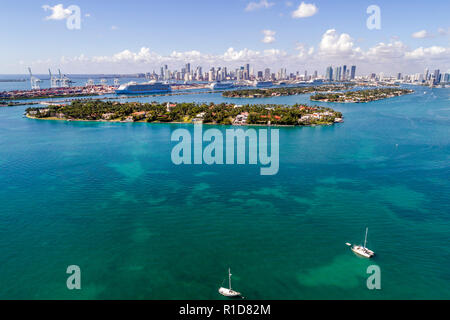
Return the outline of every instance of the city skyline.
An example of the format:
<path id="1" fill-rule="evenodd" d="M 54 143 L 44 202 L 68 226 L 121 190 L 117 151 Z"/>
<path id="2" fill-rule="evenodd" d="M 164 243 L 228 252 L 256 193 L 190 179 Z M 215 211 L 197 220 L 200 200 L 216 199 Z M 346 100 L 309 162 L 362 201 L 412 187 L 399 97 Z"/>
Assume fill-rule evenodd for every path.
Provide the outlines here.
<path id="1" fill-rule="evenodd" d="M 173 70 L 181 70 L 188 62 L 194 67 L 201 66 L 205 71 L 212 67 L 223 66 L 232 69 L 248 64 L 252 64 L 255 73 L 266 68 L 313 72 L 318 69 L 322 75 L 328 66 L 358 65 L 360 74 L 385 73 L 392 75 L 422 73 L 425 68 L 432 70 L 439 69 L 445 74 L 450 68 L 449 27 L 446 23 L 446 14 L 450 8 L 449 4 L 433 1 L 433 11 L 429 11 L 430 3 L 394 4 L 384 1 L 377 1 L 381 14 L 381 29 L 370 30 L 365 24 L 370 16 L 366 11 L 372 3 L 365 1 L 349 1 L 340 5 L 326 1 L 277 1 L 273 0 L 231 1 L 226 4 L 219 1 L 199 1 L 194 4 L 177 3 L 177 13 L 169 10 L 174 1 L 163 3 L 138 3 L 143 10 L 132 10 L 132 3 L 109 3 L 107 12 L 101 8 L 107 4 L 100 1 L 94 4 L 84 1 L 63 1 L 38 3 L 24 0 L 22 6 L 5 4 L 6 8 L 0 13 L 2 30 L 14 29 L 14 33 L 4 32 L 3 38 L 9 49 L 0 53 L 2 61 L 1 74 L 25 74 L 29 65 L 36 74 L 47 73 L 48 68 L 61 69 L 68 74 L 157 72 L 164 65 L 170 65 Z M 81 24 L 79 30 L 69 30 L 66 26 L 70 5 L 80 6 Z M 8 19 L 3 16 L 8 11 Z"/>

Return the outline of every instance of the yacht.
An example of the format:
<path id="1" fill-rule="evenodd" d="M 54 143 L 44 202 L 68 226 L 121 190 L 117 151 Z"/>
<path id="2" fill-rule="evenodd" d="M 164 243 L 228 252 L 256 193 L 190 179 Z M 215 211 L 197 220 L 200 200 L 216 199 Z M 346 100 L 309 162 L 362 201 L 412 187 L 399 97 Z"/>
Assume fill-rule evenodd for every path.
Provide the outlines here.
<path id="1" fill-rule="evenodd" d="M 351 247 L 351 250 L 356 254 L 366 258 L 372 258 L 375 254 L 374 252 L 366 247 L 367 243 L 368 228 L 366 228 L 366 233 L 365 237 L 364 246 L 358 245 L 353 245 L 353 246 L 349 243 L 347 243 L 347 246 Z"/>
<path id="2" fill-rule="evenodd" d="M 241 295 L 241 293 L 237 292 L 232 289 L 231 283 L 231 279 L 232 273 L 231 275 L 231 270 L 229 267 L 229 276 L 228 274 L 229 280 L 229 288 L 225 288 L 223 287 L 219 288 L 219 293 L 224 296 L 227 297 L 240 297 Z"/>

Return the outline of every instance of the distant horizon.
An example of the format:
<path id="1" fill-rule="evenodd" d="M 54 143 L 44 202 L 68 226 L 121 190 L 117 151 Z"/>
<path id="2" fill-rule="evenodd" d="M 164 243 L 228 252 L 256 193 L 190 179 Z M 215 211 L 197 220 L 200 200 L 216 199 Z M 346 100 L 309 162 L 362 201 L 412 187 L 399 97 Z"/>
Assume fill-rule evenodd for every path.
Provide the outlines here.
<path id="1" fill-rule="evenodd" d="M 137 75 L 141 75 L 153 72 L 154 71 L 158 74 L 157 70 L 150 70 L 152 71 L 138 72 L 112 73 L 67 73 L 61 72 L 65 75 L 80 76 L 88 75 L 87 76 L 103 75 L 104 76 L 124 76 L 131 75 L 129 76 Z M 414 72 L 410 73 L 400 71 L 401 74 L 407 75 L 422 74 L 424 70 L 429 69 L 430 73 L 435 70 L 440 70 L 441 73 L 450 73 L 450 69 L 446 70 L 445 69 L 437 68 L 436 69 L 424 67 L 421 71 Z M 315 70 L 311 69 L 307 70 L 303 69 L 299 70 L 290 70 L 286 68 L 288 73 L 303 72 L 307 71 L 309 75 L 310 74 L 317 71 L 319 76 L 325 76 L 326 72 L 321 72 L 320 70 Z M 362 74 L 358 74 L 357 70 L 357 77 L 365 77 L 369 76 L 373 73 L 378 74 L 384 74 L 384 76 L 396 76 L 399 72 L 388 73 L 382 72 L 371 72 Z M 30 77 L 29 73 L 0 73 L 0 76 L 23 76 L 26 78 Z M 49 76 L 49 73 L 37 73 L 33 72 L 34 75 L 45 76 Z M 258 71 L 264 71 L 264 69 L 258 69 L 253 71 L 255 76 Z M 280 69 L 275 69 L 268 67 L 272 72 L 276 72 Z M 171 70 L 169 66 L 169 70 L 174 71 L 181 71 L 178 69 L 172 69 Z M 342 65 L 329 65 L 333 67 L 339 67 Z M 352 64 L 348 64 L 347 66 L 352 66 Z M 216 66 L 219 67 L 225 67 L 223 66 Z"/>

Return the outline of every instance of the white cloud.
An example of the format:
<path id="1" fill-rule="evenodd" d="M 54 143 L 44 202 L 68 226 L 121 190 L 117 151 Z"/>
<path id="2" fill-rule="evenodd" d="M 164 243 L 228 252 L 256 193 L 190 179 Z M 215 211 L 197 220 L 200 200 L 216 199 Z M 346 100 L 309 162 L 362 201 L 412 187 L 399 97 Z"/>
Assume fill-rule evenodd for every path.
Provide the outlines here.
<path id="1" fill-rule="evenodd" d="M 424 59 L 422 58 L 431 59 L 447 59 L 450 55 L 450 48 L 446 48 L 438 46 L 431 46 L 433 47 L 425 48 L 421 47 L 414 50 L 410 52 L 405 52 L 405 57 L 411 59 Z"/>
<path id="2" fill-rule="evenodd" d="M 301 43 L 297 43 L 295 49 L 296 50 L 298 51 L 297 58 L 304 59 L 308 58 L 310 59 L 314 58 L 312 56 L 315 51 L 315 49 L 314 47 L 310 47 L 308 50 L 305 45 Z"/>
<path id="3" fill-rule="evenodd" d="M 318 9 L 315 4 L 309 4 L 302 2 L 296 10 L 292 12 L 292 17 L 295 18 L 305 18 L 313 16 L 318 13 Z"/>
<path id="4" fill-rule="evenodd" d="M 355 49 L 353 40 L 349 34 L 343 33 L 339 35 L 335 29 L 331 29 L 326 31 L 323 35 L 319 45 L 320 54 L 325 55 L 334 56 L 351 55 L 355 53 L 360 51 L 359 47 Z"/>
<path id="5" fill-rule="evenodd" d="M 120 29 L 118 27 L 113 25 L 112 27 L 111 25 L 111 30 L 113 30 L 114 31 Z"/>
<path id="6" fill-rule="evenodd" d="M 406 45 L 405 45 L 400 41 L 394 41 L 386 44 L 382 42 L 369 49 L 368 51 L 364 53 L 366 59 L 370 61 L 376 62 L 378 63 L 382 62 L 386 62 L 398 60 L 402 60 L 405 56 L 408 49 Z"/>
<path id="7" fill-rule="evenodd" d="M 247 48 L 239 50 L 231 47 L 221 54 L 215 54 L 205 53 L 195 50 L 181 52 L 176 50 L 166 56 L 153 51 L 146 46 L 136 51 L 128 49 L 109 55 L 88 57 L 82 54 L 74 57 L 63 57 L 58 62 L 42 59 L 33 63 L 28 61 L 16 67 L 20 70 L 24 69 L 23 65 L 30 65 L 37 72 L 45 72 L 49 65 L 56 65 L 68 73 L 126 73 L 150 71 L 159 69 L 161 65 L 168 64 L 172 70 L 180 70 L 186 62 L 206 68 L 214 66 L 226 66 L 230 68 L 238 67 L 249 62 L 255 69 L 262 70 L 266 67 L 275 68 L 284 67 L 294 71 L 304 68 L 310 70 L 317 70 L 323 73 L 326 67 L 330 65 L 355 64 L 362 73 L 377 72 L 417 72 L 427 67 L 447 70 L 450 66 L 450 48 L 436 46 L 411 49 L 398 39 L 393 39 L 388 43 L 378 43 L 367 49 L 363 50 L 356 45 L 352 37 L 346 33 L 338 33 L 334 28 L 324 32 L 316 47 L 297 43 L 293 52 L 288 52 L 275 48 L 260 51 Z M 274 31 L 266 30 L 269 37 L 274 37 Z"/>
<path id="8" fill-rule="evenodd" d="M 42 7 L 45 11 L 49 11 L 50 10 L 52 12 L 51 15 L 46 17 L 45 20 L 63 20 L 68 18 L 72 13 L 72 11 L 66 8 L 64 8 L 62 4 L 58 4 L 52 7 L 48 5 L 43 5 Z"/>
<path id="9" fill-rule="evenodd" d="M 264 34 L 264 38 L 263 38 L 262 42 L 268 44 L 275 42 L 275 36 L 276 32 L 271 30 L 263 30 L 262 33 Z"/>
<path id="10" fill-rule="evenodd" d="M 412 34 L 412 37 L 418 39 L 429 38 L 433 36 L 428 32 L 426 30 L 422 30 L 417 32 L 416 32 Z"/>
<path id="11" fill-rule="evenodd" d="M 271 2 L 268 2 L 268 0 L 261 0 L 258 2 L 250 2 L 245 9 L 245 11 L 252 11 L 260 9 L 266 9 L 271 7 L 275 4 Z"/>
<path id="12" fill-rule="evenodd" d="M 439 35 L 444 35 L 442 36 L 450 35 L 450 27 L 446 29 L 444 28 L 439 28 L 438 31 Z"/>

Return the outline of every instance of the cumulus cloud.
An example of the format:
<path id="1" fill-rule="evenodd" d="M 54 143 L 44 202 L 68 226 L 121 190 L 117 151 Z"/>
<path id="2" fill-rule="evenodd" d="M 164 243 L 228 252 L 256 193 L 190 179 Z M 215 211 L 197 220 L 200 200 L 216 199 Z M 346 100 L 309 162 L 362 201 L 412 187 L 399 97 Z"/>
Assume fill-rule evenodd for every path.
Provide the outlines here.
<path id="1" fill-rule="evenodd" d="M 307 58 L 309 59 L 313 59 L 313 55 L 315 51 L 315 49 L 314 47 L 310 47 L 309 50 L 306 45 L 302 43 L 297 43 L 295 49 L 298 52 L 296 56 L 298 58 L 304 60 Z"/>
<path id="2" fill-rule="evenodd" d="M 271 7 L 275 4 L 271 2 L 269 2 L 266 0 L 261 0 L 258 2 L 250 2 L 245 9 L 245 11 L 252 11 L 260 9 L 266 9 Z"/>
<path id="3" fill-rule="evenodd" d="M 425 30 L 421 30 L 421 31 L 416 32 L 412 34 L 412 37 L 418 39 L 428 38 L 432 37 L 432 34 L 431 34 Z"/>
<path id="4" fill-rule="evenodd" d="M 323 70 L 330 65 L 356 64 L 361 72 L 392 72 L 396 70 L 400 72 L 418 72 L 412 70 L 421 70 L 425 67 L 436 67 L 446 71 L 450 66 L 450 48 L 436 46 L 411 49 L 398 39 L 392 39 L 389 43 L 380 42 L 369 48 L 364 50 L 356 46 L 352 37 L 346 33 L 340 33 L 333 28 L 324 32 L 316 47 L 300 43 L 296 44 L 293 53 L 274 48 L 260 51 L 247 48 L 239 50 L 231 47 L 221 54 L 208 54 L 196 50 L 186 51 L 174 51 L 166 56 L 153 51 L 146 46 L 136 51 L 128 49 L 106 56 L 96 56 L 90 57 L 83 55 L 72 57 L 64 57 L 58 62 L 42 59 L 33 63 L 24 62 L 37 70 L 47 71 L 49 65 L 56 64 L 62 68 L 68 73 L 126 73 L 158 70 L 161 65 L 168 64 L 172 70 L 179 70 L 188 62 L 205 68 L 215 66 L 238 67 L 249 62 L 256 69 L 262 70 L 267 67 L 274 68 L 284 67 L 293 71 L 298 70 L 299 66 L 309 69 Z M 270 37 L 274 37 L 275 33 L 269 30 L 265 30 L 273 33 L 266 33 Z"/>
<path id="5" fill-rule="evenodd" d="M 356 52 L 358 52 L 361 50 L 358 48 L 354 48 L 354 44 L 353 40 L 350 35 L 345 33 L 340 34 L 339 35 L 335 29 L 329 29 L 323 35 L 319 45 L 320 54 L 324 55 L 335 56 L 350 56 Z"/>
<path id="6" fill-rule="evenodd" d="M 425 48 L 421 47 L 409 52 L 405 52 L 405 57 L 411 59 L 424 59 L 422 58 L 431 59 L 447 59 L 450 55 L 450 48 L 446 48 L 438 46 L 431 46 L 433 47 Z"/>
<path id="7" fill-rule="evenodd" d="M 267 44 L 275 42 L 275 36 L 276 32 L 271 30 L 263 30 L 262 33 L 264 34 L 264 38 L 263 38 L 262 42 Z"/>
<path id="8" fill-rule="evenodd" d="M 382 42 L 369 49 L 368 51 L 364 53 L 365 57 L 370 61 L 381 63 L 379 62 L 387 62 L 391 61 L 400 60 L 404 58 L 407 51 L 407 46 L 400 41 L 395 41 L 388 43 L 384 43 Z"/>
<path id="9" fill-rule="evenodd" d="M 292 12 L 292 17 L 295 18 L 305 18 L 313 16 L 318 13 L 318 9 L 315 4 L 309 4 L 302 2 L 296 10 Z"/>
<path id="10" fill-rule="evenodd" d="M 42 8 L 46 11 L 51 11 L 51 15 L 46 17 L 45 20 L 62 20 L 66 19 L 72 14 L 72 10 L 63 7 L 63 4 L 58 4 L 52 7 L 48 5 L 43 5 Z"/>
<path id="11" fill-rule="evenodd" d="M 445 36 L 450 35 L 450 27 L 446 29 L 444 28 L 439 28 L 438 31 L 439 35 Z"/>

